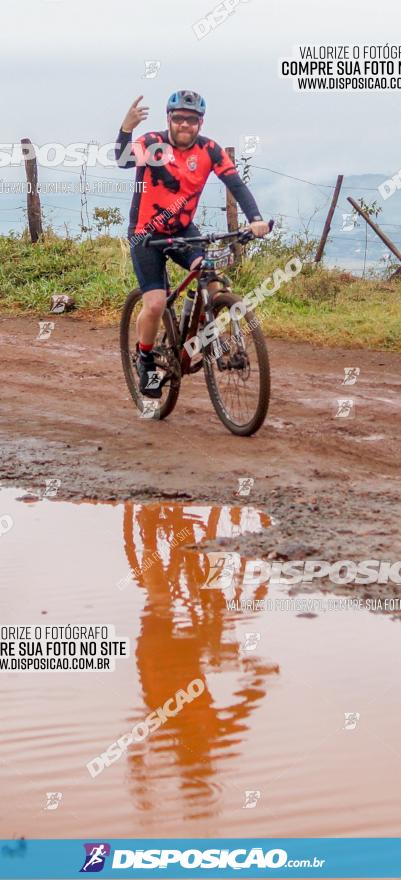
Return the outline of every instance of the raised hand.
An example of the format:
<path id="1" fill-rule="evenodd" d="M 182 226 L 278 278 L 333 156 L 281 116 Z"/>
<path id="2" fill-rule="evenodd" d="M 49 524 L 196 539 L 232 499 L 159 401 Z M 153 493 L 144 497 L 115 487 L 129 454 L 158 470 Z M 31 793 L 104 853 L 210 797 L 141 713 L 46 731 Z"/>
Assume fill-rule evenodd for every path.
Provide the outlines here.
<path id="1" fill-rule="evenodd" d="M 133 103 L 129 109 L 125 117 L 121 127 L 123 131 L 130 132 L 139 125 L 142 121 L 146 119 L 150 108 L 146 106 L 140 106 L 140 103 L 144 95 L 140 95 Z"/>

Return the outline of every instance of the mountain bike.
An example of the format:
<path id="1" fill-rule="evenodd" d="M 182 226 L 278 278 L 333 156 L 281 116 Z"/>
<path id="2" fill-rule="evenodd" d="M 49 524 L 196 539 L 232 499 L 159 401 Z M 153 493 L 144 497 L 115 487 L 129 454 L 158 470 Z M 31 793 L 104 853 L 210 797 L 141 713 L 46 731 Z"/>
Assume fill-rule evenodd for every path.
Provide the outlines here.
<path id="1" fill-rule="evenodd" d="M 120 342 L 123 370 L 130 393 L 142 417 L 163 419 L 170 415 L 176 405 L 183 377 L 196 373 L 202 369 L 211 401 L 220 420 L 233 434 L 249 437 L 262 426 L 267 414 L 270 394 L 270 375 L 268 354 L 264 336 L 254 313 L 235 306 L 243 300 L 231 291 L 230 280 L 220 271 L 234 261 L 230 245 L 235 240 L 243 244 L 255 238 L 250 229 L 222 234 L 212 233 L 184 239 L 179 237 L 153 241 L 150 234 L 143 239 L 143 246 L 161 248 L 167 256 L 175 252 L 183 252 L 194 243 L 200 245 L 203 252 L 202 262 L 175 289 L 171 289 L 166 261 L 165 274 L 166 304 L 157 338 L 153 347 L 157 379 L 162 389 L 162 398 L 153 401 L 140 394 L 137 369 L 138 343 L 136 335 L 136 319 L 142 306 L 142 294 L 139 288 L 128 293 L 123 309 L 120 327 Z M 180 317 L 177 316 L 175 305 L 179 297 L 196 278 L 196 290 L 188 289 Z M 211 281 L 218 281 L 221 288 L 210 294 L 207 285 Z"/>

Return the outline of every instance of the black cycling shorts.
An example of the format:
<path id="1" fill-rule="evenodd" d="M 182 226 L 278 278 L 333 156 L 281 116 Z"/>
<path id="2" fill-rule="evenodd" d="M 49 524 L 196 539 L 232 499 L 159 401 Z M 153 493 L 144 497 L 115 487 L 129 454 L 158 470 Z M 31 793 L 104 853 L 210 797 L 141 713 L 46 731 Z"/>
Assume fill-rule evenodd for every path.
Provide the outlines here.
<path id="1" fill-rule="evenodd" d="M 130 248 L 133 265 L 142 293 L 157 289 L 165 289 L 165 278 L 164 271 L 167 258 L 159 249 L 149 247 L 144 248 L 141 243 L 134 243 L 130 240 Z M 171 259 L 185 269 L 189 269 L 194 260 L 203 253 L 199 245 L 194 245 L 186 254 L 172 253 Z M 200 231 L 193 222 L 186 227 L 173 235 L 181 237 L 191 237 L 201 235 Z M 172 234 L 158 234 L 153 236 L 153 240 L 162 240 L 168 237 Z"/>

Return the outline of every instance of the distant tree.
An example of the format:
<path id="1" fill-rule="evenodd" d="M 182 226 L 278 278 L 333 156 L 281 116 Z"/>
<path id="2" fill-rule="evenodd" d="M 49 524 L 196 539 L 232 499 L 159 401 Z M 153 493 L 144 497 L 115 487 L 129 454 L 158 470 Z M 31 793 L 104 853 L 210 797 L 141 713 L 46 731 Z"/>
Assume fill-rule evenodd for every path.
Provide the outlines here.
<path id="1" fill-rule="evenodd" d="M 379 213 L 382 212 L 382 208 L 378 204 L 376 200 L 369 204 L 361 197 L 358 201 L 361 208 L 369 217 L 373 217 L 377 220 Z M 365 275 L 367 253 L 368 233 L 368 225 L 369 224 L 365 223 L 365 238 L 364 261 L 362 277 L 366 276 Z M 353 211 L 354 226 L 355 225 L 359 226 L 360 215 L 357 215 L 357 211 Z"/>
<path id="2" fill-rule="evenodd" d="M 95 208 L 93 212 L 93 218 L 95 226 L 99 233 L 103 233 L 107 235 L 110 227 L 123 224 L 124 220 L 118 208 Z"/>

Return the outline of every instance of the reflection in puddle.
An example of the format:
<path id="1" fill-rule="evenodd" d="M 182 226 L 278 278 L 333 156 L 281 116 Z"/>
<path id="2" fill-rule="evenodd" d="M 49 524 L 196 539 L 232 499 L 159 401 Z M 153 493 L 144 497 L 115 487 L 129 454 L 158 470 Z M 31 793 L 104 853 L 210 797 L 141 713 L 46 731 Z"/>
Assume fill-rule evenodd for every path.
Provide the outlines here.
<path id="1" fill-rule="evenodd" d="M 1 736 L 2 822 L 5 837 L 98 837 L 339 836 L 397 836 L 400 799 L 397 766 L 399 723 L 395 692 L 399 682 L 401 651 L 396 624 L 363 611 L 320 613 L 312 621 L 291 608 L 275 611 L 275 600 L 286 596 L 285 587 L 244 584 L 245 562 L 230 539 L 246 531 L 256 533 L 269 528 L 269 517 L 251 507 L 221 507 L 171 504 L 75 504 L 45 499 L 24 504 L 16 500 L 20 493 L 1 491 L 1 512 L 11 517 L 14 525 L 1 537 L 1 621 L 10 624 L 114 624 L 118 637 L 129 637 L 132 655 L 112 672 L 0 673 L 0 695 L 4 720 Z M 123 754 L 92 779 L 86 765 L 197 678 L 206 683 L 202 693 L 142 741 L 130 744 Z M 261 611 L 242 610 L 241 598 L 263 600 L 268 596 Z M 48 791 L 62 794 L 55 809 L 44 808 Z M 351 713 L 359 719 L 355 728 L 347 727 L 343 719 Z M 14 812 L 4 806 L 13 800 Z"/>
<path id="2" fill-rule="evenodd" d="M 239 645 L 237 632 L 226 608 L 227 595 L 234 595 L 235 585 L 243 579 L 246 561 L 238 555 L 227 551 L 201 553 L 193 548 L 202 541 L 249 532 L 258 532 L 269 526 L 269 517 L 252 508 L 204 507 L 173 505 L 135 505 L 127 503 L 124 515 L 124 539 L 127 556 L 138 585 L 146 590 L 146 596 L 136 650 L 136 656 L 144 701 L 149 708 L 159 706 L 187 682 L 211 677 L 205 692 L 191 706 L 191 711 L 179 713 L 168 725 L 168 735 L 164 726 L 153 735 L 146 748 L 146 763 L 136 747 L 129 754 L 133 788 L 143 810 L 149 807 L 149 791 L 156 782 L 160 771 L 167 762 L 177 784 L 186 792 L 187 816 L 191 817 L 193 801 L 196 815 L 202 816 L 201 802 L 205 800 L 205 816 L 210 816 L 216 794 L 214 755 L 223 753 L 226 760 L 239 753 L 241 740 L 253 710 L 266 695 L 266 677 L 275 669 L 255 655 L 247 654 L 245 662 L 239 663 Z M 218 670 L 224 677 L 224 688 L 234 672 L 235 690 L 231 701 L 227 691 L 223 711 L 212 695 L 211 680 Z M 215 797 L 211 800 L 210 789 Z"/>

